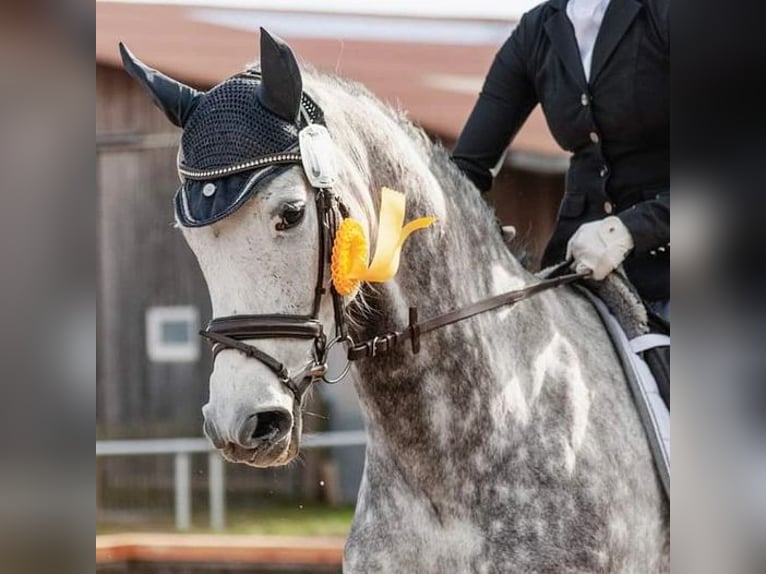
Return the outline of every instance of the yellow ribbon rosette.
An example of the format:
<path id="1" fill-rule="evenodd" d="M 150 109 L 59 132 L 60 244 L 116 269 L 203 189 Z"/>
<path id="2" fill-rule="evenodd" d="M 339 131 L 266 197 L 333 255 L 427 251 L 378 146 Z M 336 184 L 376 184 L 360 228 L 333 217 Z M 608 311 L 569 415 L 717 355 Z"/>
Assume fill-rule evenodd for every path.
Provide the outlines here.
<path id="1" fill-rule="evenodd" d="M 432 217 L 422 217 L 403 225 L 405 213 L 405 195 L 399 192 L 386 187 L 382 188 L 377 240 L 374 257 L 368 267 L 369 253 L 369 244 L 362 223 L 353 219 L 344 219 L 337 230 L 332 252 L 331 267 L 333 285 L 339 294 L 345 296 L 352 294 L 361 282 L 385 282 L 394 277 L 398 270 L 403 243 L 413 231 L 429 227 L 436 219 Z"/>

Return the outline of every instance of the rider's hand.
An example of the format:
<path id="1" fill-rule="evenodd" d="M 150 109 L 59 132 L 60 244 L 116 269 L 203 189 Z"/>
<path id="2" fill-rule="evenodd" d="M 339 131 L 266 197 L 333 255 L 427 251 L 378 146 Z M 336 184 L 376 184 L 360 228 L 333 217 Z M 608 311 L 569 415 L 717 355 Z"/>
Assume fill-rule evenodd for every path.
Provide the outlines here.
<path id="1" fill-rule="evenodd" d="M 574 258 L 574 267 L 577 272 L 591 270 L 593 279 L 601 280 L 621 264 L 634 245 L 632 236 L 627 228 L 617 216 L 609 216 L 604 219 L 582 224 L 568 242 L 566 258 Z"/>

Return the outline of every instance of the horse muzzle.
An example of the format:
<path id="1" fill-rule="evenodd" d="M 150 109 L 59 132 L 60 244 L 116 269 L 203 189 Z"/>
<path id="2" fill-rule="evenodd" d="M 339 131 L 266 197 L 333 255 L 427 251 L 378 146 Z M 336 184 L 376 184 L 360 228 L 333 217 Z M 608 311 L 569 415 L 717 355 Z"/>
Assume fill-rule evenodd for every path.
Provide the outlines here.
<path id="1" fill-rule="evenodd" d="M 244 413 L 231 417 L 219 417 L 206 405 L 203 412 L 205 418 L 203 427 L 205 434 L 214 446 L 231 462 L 248 464 L 261 467 L 289 463 L 289 454 L 292 450 L 293 436 L 295 427 L 293 414 L 283 409 L 265 410 L 248 414 Z"/>
<path id="2" fill-rule="evenodd" d="M 231 462 L 248 464 L 253 466 L 264 467 L 285 464 L 291 460 L 298 448 L 300 422 L 296 423 L 296 419 L 293 413 L 283 407 L 262 407 L 258 410 L 240 409 L 234 413 L 225 408 L 215 408 L 209 402 L 203 409 L 204 422 L 203 431 L 215 448 L 219 450 L 225 458 Z"/>

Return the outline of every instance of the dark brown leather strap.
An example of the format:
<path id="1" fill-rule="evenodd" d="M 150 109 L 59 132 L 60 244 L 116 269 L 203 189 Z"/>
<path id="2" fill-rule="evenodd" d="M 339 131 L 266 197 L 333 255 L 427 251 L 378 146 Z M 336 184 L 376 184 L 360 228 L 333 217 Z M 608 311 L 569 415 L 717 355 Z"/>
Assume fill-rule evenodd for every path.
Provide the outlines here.
<path id="1" fill-rule="evenodd" d="M 579 280 L 588 276 L 590 271 L 563 275 L 546 279 L 518 290 L 507 292 L 449 312 L 430 319 L 421 323 L 417 323 L 417 308 L 410 308 L 410 323 L 404 330 L 391 332 L 351 346 L 348 351 L 348 360 L 352 361 L 388 352 L 404 341 L 410 340 L 414 354 L 418 352 L 420 335 L 506 305 L 513 304 L 546 290 Z"/>
<path id="2" fill-rule="evenodd" d="M 329 221 L 329 214 L 332 210 L 331 201 L 328 197 L 330 192 L 324 189 L 317 190 L 315 199 L 317 210 L 318 244 L 318 264 L 317 277 L 315 285 L 314 299 L 312 307 L 312 317 L 317 318 L 319 314 L 322 299 L 326 291 L 324 274 L 327 258 L 327 253 L 330 248 L 328 242 L 334 240 L 334 232 Z"/>
<path id="3" fill-rule="evenodd" d="M 283 382 L 290 379 L 286 368 L 283 364 L 266 353 L 249 344 L 243 343 L 238 340 L 215 332 L 207 331 L 200 331 L 200 335 L 208 339 L 214 343 L 213 348 L 214 359 L 217 353 L 228 348 L 235 349 L 241 352 L 247 356 L 259 360 L 276 374 Z"/>
<path id="4" fill-rule="evenodd" d="M 237 315 L 233 316 L 222 317 L 211 320 L 207 328 L 207 332 L 219 334 L 234 339 L 240 340 L 264 338 L 317 338 L 321 336 L 323 331 L 321 323 L 316 319 L 309 317 L 274 315 Z"/>

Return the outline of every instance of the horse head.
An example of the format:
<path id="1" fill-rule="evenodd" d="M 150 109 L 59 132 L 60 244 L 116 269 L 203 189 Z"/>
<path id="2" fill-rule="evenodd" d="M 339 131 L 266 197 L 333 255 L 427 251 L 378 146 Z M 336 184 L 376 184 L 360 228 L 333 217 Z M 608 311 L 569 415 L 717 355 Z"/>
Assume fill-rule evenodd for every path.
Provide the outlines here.
<path id="1" fill-rule="evenodd" d="M 228 460 L 260 466 L 286 465 L 298 452 L 302 427 L 301 408 L 307 383 L 321 375 L 323 354 L 335 336 L 332 304 L 327 285 L 326 259 L 320 256 L 330 245 L 324 231 L 328 224 L 327 217 L 340 217 L 328 193 L 320 203 L 301 163 L 299 133 L 309 125 L 323 125 L 322 109 L 304 93 L 302 75 L 292 51 L 283 41 L 262 30 L 260 67 L 251 67 L 202 93 L 146 66 L 121 45 L 124 68 L 144 87 L 171 122 L 183 129 L 178 155 L 182 185 L 175 197 L 176 219 L 190 248 L 195 253 L 209 289 L 214 316 L 233 318 L 214 337 L 216 357 L 210 380 L 209 402 L 203 407 L 205 434 Z M 343 207 L 365 221 L 365 210 L 351 197 Z M 260 361 L 235 346 L 246 342 L 256 346 Z M 255 317 L 255 327 L 234 332 L 233 328 Z"/>

